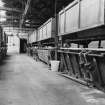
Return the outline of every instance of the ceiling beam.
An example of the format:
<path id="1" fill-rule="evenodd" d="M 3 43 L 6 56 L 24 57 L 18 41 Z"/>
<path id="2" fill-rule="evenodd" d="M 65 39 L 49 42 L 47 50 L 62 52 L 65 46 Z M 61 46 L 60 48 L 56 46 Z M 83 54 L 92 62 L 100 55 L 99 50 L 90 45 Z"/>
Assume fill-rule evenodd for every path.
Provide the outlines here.
<path id="1" fill-rule="evenodd" d="M 3 27 L 15 27 L 13 28 L 17 27 L 15 28 L 19 27 L 19 25 L 7 24 L 9 25 L 5 24 L 0 25 Z"/>
<path id="2" fill-rule="evenodd" d="M 15 22 L 8 21 L 4 22 L 0 22 L 0 25 L 5 26 L 10 26 L 8 27 L 12 26 L 10 27 L 14 26 L 13 27 L 15 26 L 19 27 L 19 22 Z"/>
<path id="3" fill-rule="evenodd" d="M 27 0 L 27 5 L 26 3 L 25 9 L 22 15 L 22 18 L 20 22 L 20 27 L 22 27 L 24 20 L 25 17 L 27 13 L 30 6 L 30 4 L 31 0 Z"/>
<path id="4" fill-rule="evenodd" d="M 15 8 L 13 8 L 1 7 L 0 6 L 0 10 L 10 11 L 19 12 L 21 13 L 23 11 Z"/>
<path id="5" fill-rule="evenodd" d="M 20 17 L 18 16 L 4 16 L 0 15 L 0 18 L 12 19 L 20 19 Z"/>
<path id="6" fill-rule="evenodd" d="M 24 32 L 30 31 L 34 31 L 36 29 L 32 28 L 18 28 L 14 27 L 16 28 L 12 27 L 7 27 L 9 26 L 5 27 L 5 30 L 13 30 L 13 29 L 21 31 L 26 31 Z"/>

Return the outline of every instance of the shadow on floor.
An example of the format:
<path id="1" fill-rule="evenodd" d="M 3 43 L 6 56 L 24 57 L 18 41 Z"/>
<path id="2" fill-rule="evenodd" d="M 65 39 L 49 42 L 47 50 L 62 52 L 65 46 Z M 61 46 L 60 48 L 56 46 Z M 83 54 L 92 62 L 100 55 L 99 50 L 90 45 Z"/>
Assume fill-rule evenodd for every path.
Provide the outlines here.
<path id="1" fill-rule="evenodd" d="M 10 60 L 12 55 L 6 55 L 6 58 L 5 56 L 1 62 L 0 60 L 0 82 L 3 81 L 7 80 L 8 76 L 7 78 L 7 72 L 4 68 L 5 64 L 6 66 L 8 62 L 6 61 L 9 60 Z"/>
<path id="2" fill-rule="evenodd" d="M 0 66 L 4 65 L 8 62 L 5 61 L 10 59 L 12 55 L 6 55 L 6 57 L 2 58 L 2 60 L 0 62 Z"/>

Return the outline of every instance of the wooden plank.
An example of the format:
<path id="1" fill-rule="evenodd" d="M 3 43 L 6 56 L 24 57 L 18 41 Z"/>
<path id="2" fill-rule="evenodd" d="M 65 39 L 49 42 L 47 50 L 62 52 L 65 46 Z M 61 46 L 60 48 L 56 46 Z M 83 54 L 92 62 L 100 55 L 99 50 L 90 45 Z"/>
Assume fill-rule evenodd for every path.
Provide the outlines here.
<path id="1" fill-rule="evenodd" d="M 87 50 L 94 51 L 98 51 L 102 52 L 100 51 L 105 52 L 105 49 L 101 48 L 59 48 L 62 50 L 66 50 L 77 51 L 85 50 L 89 51 Z"/>
<path id="2" fill-rule="evenodd" d="M 79 55 L 76 55 L 77 65 L 78 65 L 79 77 L 82 78 L 82 73 L 79 62 Z"/>
<path id="3" fill-rule="evenodd" d="M 72 54 L 71 56 L 71 60 L 74 70 L 74 75 L 77 76 L 78 76 L 79 72 L 79 67 L 77 63 L 76 56 Z"/>
<path id="4" fill-rule="evenodd" d="M 64 68 L 64 65 L 63 60 L 60 52 L 60 65 L 59 69 L 60 67 L 59 71 L 62 72 L 63 72 Z"/>
<path id="5" fill-rule="evenodd" d="M 95 60 L 97 68 L 96 69 L 98 77 L 98 81 L 100 84 L 101 85 L 105 85 L 105 59 L 103 58 L 99 59 L 101 58 L 99 58 L 95 59 Z"/>
<path id="6" fill-rule="evenodd" d="M 70 75 L 74 74 L 73 73 L 73 69 L 70 59 L 69 54 L 66 54 L 66 59 L 69 72 Z"/>
<path id="7" fill-rule="evenodd" d="M 65 72 L 68 72 L 68 69 L 65 58 L 63 53 L 62 52 L 62 57 L 65 69 L 64 73 Z"/>

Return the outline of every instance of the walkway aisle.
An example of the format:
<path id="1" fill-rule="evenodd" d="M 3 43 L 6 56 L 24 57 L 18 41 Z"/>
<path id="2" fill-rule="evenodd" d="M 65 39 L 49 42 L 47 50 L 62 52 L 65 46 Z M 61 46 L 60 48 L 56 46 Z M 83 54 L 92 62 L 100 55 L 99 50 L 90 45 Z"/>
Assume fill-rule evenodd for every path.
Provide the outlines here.
<path id="1" fill-rule="evenodd" d="M 101 92 L 94 89 L 90 89 L 88 88 L 63 77 L 60 76 L 55 73 L 48 70 L 47 66 L 40 62 L 36 62 L 31 58 L 26 55 L 9 55 L 6 60 L 5 59 L 2 65 L 0 65 L 0 105 L 105 105 L 105 94 Z"/>

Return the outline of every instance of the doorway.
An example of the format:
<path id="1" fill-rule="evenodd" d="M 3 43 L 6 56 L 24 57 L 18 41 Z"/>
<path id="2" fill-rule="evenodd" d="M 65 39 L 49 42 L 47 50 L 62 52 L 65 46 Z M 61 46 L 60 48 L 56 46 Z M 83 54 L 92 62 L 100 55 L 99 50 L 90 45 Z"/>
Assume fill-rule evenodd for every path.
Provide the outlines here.
<path id="1" fill-rule="evenodd" d="M 27 49 L 27 40 L 25 39 L 20 39 L 20 53 L 26 53 Z"/>

